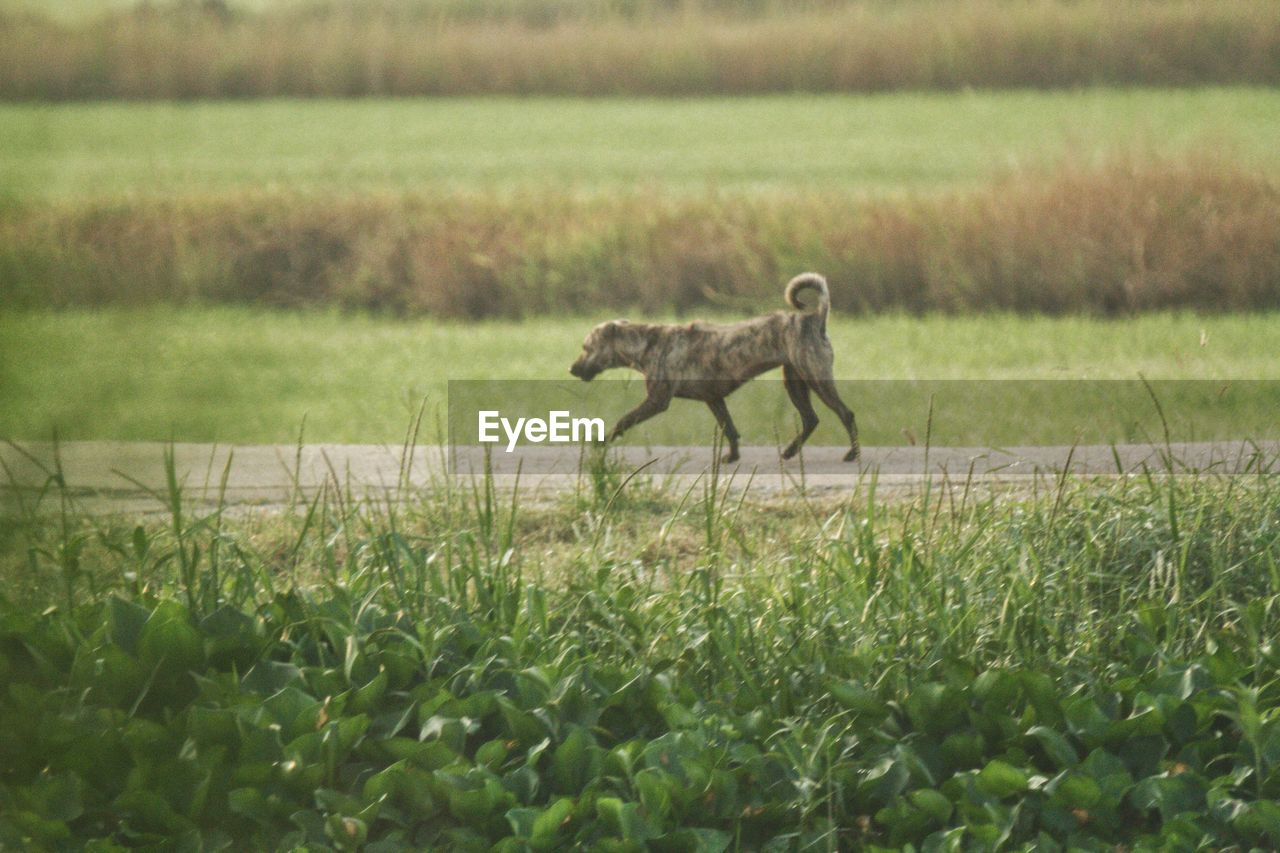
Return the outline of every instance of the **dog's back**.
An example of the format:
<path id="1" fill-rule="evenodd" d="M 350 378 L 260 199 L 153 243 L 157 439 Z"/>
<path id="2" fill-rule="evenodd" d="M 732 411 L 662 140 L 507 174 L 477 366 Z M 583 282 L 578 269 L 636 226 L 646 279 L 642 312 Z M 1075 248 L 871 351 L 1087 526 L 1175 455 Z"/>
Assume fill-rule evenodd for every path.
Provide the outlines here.
<path id="1" fill-rule="evenodd" d="M 740 383 L 803 356 L 804 351 L 827 348 L 826 326 L 830 302 L 827 281 L 817 273 L 804 273 L 792 279 L 783 291 L 786 300 L 797 312 L 780 311 L 730 324 L 718 324 L 699 321 L 653 327 L 655 340 L 663 351 L 667 375 L 672 378 L 703 380 L 731 379 Z M 799 293 L 810 289 L 817 292 L 817 304 L 810 309 L 799 301 Z"/>

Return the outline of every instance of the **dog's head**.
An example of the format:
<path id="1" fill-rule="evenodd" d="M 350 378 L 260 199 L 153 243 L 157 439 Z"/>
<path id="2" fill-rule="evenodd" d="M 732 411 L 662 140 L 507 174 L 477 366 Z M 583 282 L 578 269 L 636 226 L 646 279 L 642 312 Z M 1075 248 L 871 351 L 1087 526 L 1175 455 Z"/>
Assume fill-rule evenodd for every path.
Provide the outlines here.
<path id="1" fill-rule="evenodd" d="M 604 370 L 627 365 L 621 348 L 624 342 L 626 328 L 628 324 L 626 320 L 616 320 L 600 324 L 593 328 L 584 340 L 582 353 L 569 368 L 571 375 L 588 382 Z"/>

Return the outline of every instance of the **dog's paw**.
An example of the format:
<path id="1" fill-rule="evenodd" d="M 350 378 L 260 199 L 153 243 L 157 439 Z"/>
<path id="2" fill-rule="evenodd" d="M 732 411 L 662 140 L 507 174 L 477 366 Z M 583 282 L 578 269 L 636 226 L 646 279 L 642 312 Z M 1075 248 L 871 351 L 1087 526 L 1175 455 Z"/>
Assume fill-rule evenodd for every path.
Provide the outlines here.
<path id="1" fill-rule="evenodd" d="M 793 458 L 798 452 L 799 448 L 794 446 L 789 446 L 783 450 L 781 454 L 781 459 L 785 461 Z"/>
<path id="2" fill-rule="evenodd" d="M 725 464 L 730 464 L 738 461 L 740 458 L 739 454 L 735 452 L 730 452 L 722 456 L 720 461 Z"/>
<path id="3" fill-rule="evenodd" d="M 843 458 L 845 462 L 849 462 L 858 461 L 860 458 L 860 447 L 853 447 L 847 452 Z"/>

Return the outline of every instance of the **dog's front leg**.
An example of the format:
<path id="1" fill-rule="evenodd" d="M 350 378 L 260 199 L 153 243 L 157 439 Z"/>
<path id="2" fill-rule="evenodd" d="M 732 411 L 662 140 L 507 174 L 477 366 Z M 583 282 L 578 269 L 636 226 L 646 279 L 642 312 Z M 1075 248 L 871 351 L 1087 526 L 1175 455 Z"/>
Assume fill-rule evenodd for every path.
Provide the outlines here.
<path id="1" fill-rule="evenodd" d="M 740 436 L 728 410 L 727 406 L 723 398 L 707 401 L 707 403 L 716 418 L 725 438 L 729 444 L 729 450 L 721 460 L 726 463 L 731 463 L 739 460 L 739 440 Z"/>
<path id="2" fill-rule="evenodd" d="M 672 389 L 668 383 L 647 383 L 647 398 L 620 419 L 610 434 L 608 440 L 613 441 L 620 437 L 626 431 L 648 419 L 663 412 L 668 408 L 673 395 Z"/>

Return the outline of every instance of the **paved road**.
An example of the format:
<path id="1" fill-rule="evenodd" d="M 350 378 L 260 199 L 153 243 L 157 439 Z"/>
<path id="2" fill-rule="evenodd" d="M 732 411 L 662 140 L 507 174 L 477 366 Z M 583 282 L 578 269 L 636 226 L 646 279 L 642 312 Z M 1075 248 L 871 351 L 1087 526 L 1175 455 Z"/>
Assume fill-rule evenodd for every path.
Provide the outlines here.
<path id="1" fill-rule="evenodd" d="M 279 506 L 310 498 L 326 488 L 359 498 L 395 498 L 442 485 L 450 477 L 467 482 L 484 472 L 484 456 L 474 453 L 449 454 L 440 446 L 420 446 L 408 451 L 399 446 L 373 445 L 240 446 L 136 442 L 63 442 L 56 447 L 46 443 L 0 443 L 0 510 L 13 511 L 20 500 L 30 505 L 58 472 L 81 508 L 96 512 L 159 511 L 167 484 L 166 455 L 172 453 L 174 475 L 188 505 Z M 807 447 L 802 458 L 782 464 L 774 447 L 745 447 L 739 464 L 719 467 L 718 474 L 769 496 L 798 488 L 831 492 L 848 490 L 875 477 L 879 487 L 906 488 L 945 478 L 953 482 L 1005 483 L 1052 482 L 1065 472 L 1082 476 L 1127 474 L 1147 470 L 1159 473 L 1219 473 L 1280 472 L 1280 442 L 1227 442 L 1198 444 L 991 448 L 870 447 L 858 463 L 844 463 L 838 447 Z M 584 482 L 582 452 L 541 446 L 491 454 L 490 464 L 498 486 L 511 487 L 519 476 L 521 492 L 535 498 L 572 489 Z M 679 485 L 706 475 L 711 468 L 709 448 L 614 448 L 625 469 L 644 467 L 643 475 Z"/>

